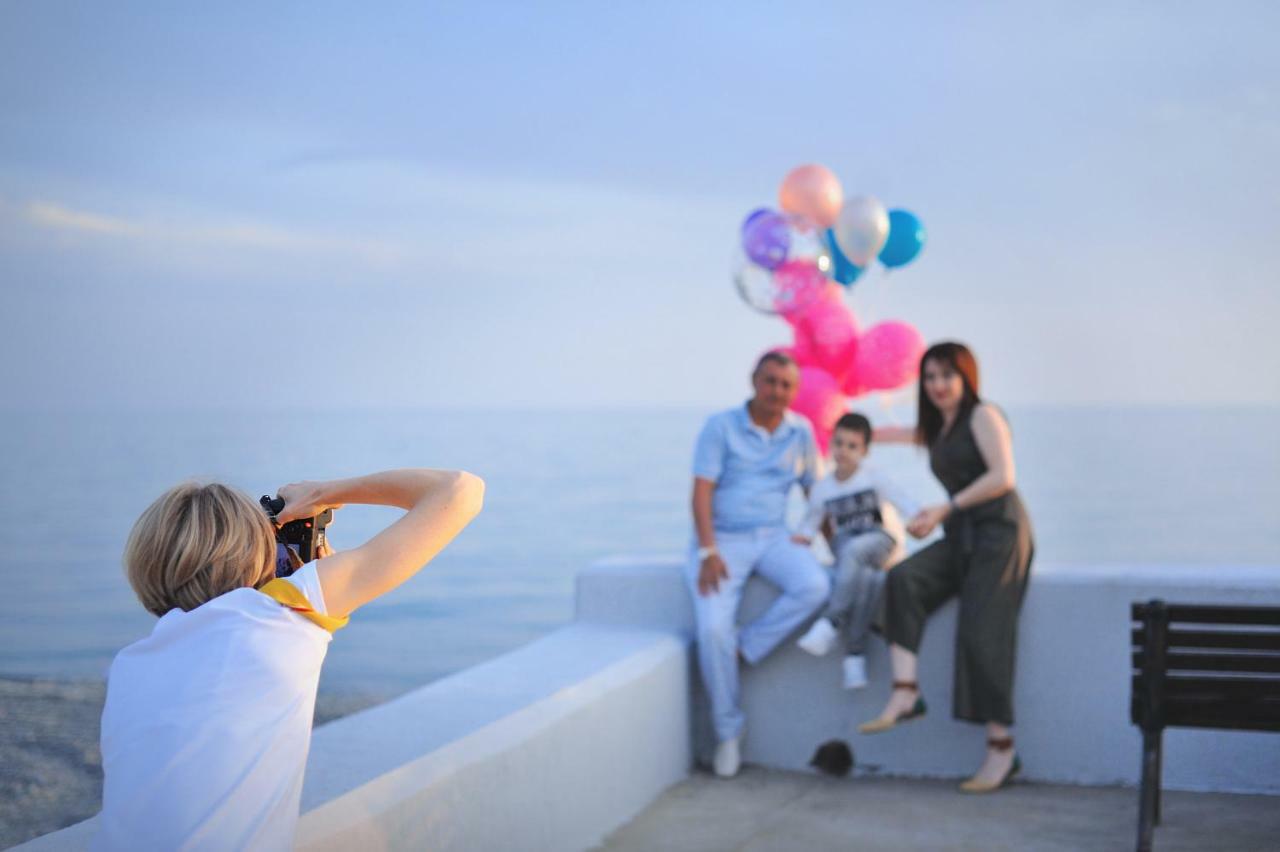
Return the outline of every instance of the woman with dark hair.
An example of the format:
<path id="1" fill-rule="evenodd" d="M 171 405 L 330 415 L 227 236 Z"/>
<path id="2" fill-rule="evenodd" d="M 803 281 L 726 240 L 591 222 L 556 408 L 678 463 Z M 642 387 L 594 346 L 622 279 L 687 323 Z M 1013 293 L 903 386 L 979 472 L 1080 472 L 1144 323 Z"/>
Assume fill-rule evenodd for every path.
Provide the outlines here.
<path id="1" fill-rule="evenodd" d="M 876 440 L 912 441 L 929 449 L 931 469 L 949 494 L 949 502 L 923 509 L 906 527 L 911 534 L 922 539 L 942 523 L 946 535 L 896 566 L 887 576 L 885 632 L 893 671 L 893 692 L 879 717 L 858 727 L 862 733 L 880 733 L 927 712 L 917 684 L 917 652 L 927 617 L 952 596 L 960 596 L 955 659 L 953 717 L 987 725 L 987 753 L 979 772 L 959 786 L 964 792 L 990 792 L 999 788 L 1021 769 L 1009 728 L 1013 722 L 1012 690 L 1017 622 L 1034 550 L 1031 523 L 1016 490 L 1010 430 L 1000 409 L 980 399 L 977 360 L 963 343 L 946 342 L 933 345 L 922 358 L 919 382 L 919 411 L 916 429 L 877 429 Z"/>

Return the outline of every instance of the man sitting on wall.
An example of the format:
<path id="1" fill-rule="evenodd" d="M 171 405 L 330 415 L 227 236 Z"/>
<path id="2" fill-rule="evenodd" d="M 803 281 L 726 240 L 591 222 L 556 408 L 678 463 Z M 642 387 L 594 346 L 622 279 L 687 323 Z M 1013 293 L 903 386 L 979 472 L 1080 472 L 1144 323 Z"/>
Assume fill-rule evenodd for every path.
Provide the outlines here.
<path id="1" fill-rule="evenodd" d="M 820 463 L 811 426 L 805 418 L 787 410 L 800 384 L 797 364 L 784 353 L 770 352 L 761 357 L 752 375 L 755 396 L 745 404 L 710 416 L 698 437 L 694 456 L 692 507 L 696 536 L 686 571 L 696 617 L 698 658 L 718 743 L 713 763 L 715 773 L 730 778 L 738 772 L 745 719 L 739 705 L 738 661 L 757 664 L 823 603 L 829 593 L 829 579 L 809 549 L 792 542 L 784 522 L 789 491 L 798 483 L 807 490 L 820 473 Z M 738 629 L 736 617 L 746 579 L 756 571 L 781 589 L 782 595 L 755 621 Z"/>

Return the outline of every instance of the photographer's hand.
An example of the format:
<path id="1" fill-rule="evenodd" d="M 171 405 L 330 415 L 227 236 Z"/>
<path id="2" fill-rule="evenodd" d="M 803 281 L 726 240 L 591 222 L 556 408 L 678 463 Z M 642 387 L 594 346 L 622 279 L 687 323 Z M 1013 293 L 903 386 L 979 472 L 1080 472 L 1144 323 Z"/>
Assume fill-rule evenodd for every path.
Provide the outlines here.
<path id="1" fill-rule="evenodd" d="M 327 496 L 330 492 L 329 483 L 320 481 L 306 481 L 282 486 L 277 492 L 278 496 L 284 499 L 285 505 L 275 520 L 279 526 L 296 519 L 313 517 L 328 509 L 340 509 L 343 504 L 331 500 Z"/>
<path id="2" fill-rule="evenodd" d="M 333 520 L 331 519 L 326 527 L 325 534 L 320 541 L 316 543 L 315 558 L 317 560 L 332 556 L 337 553 L 331 543 L 330 535 L 333 528 Z"/>
<path id="3" fill-rule="evenodd" d="M 439 553 L 480 512 L 485 491 L 482 479 L 462 471 L 406 469 L 382 472 L 343 480 L 295 483 L 280 490 L 280 496 L 287 500 L 282 519 L 305 517 L 312 513 L 346 504 L 390 505 L 408 510 L 405 515 L 363 545 L 318 560 L 316 567 L 330 616 L 343 616 L 406 581 Z"/>

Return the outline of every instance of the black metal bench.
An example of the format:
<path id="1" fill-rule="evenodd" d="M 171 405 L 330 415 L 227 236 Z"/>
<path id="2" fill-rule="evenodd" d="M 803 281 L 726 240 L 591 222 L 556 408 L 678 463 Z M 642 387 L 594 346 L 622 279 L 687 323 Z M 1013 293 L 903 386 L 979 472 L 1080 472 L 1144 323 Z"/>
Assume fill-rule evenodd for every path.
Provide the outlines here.
<path id="1" fill-rule="evenodd" d="M 1131 721 L 1142 729 L 1143 739 L 1137 849 L 1143 852 L 1151 851 L 1153 828 L 1161 819 L 1162 732 L 1165 727 L 1189 727 L 1280 732 L 1280 607 L 1265 607 L 1167 604 L 1160 600 L 1133 604 Z"/>

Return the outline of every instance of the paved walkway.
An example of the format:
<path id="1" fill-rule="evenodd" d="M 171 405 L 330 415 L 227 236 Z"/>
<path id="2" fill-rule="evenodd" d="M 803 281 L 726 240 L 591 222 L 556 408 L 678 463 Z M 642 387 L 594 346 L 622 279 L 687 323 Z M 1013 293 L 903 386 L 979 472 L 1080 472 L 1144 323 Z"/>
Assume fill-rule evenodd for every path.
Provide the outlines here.
<path id="1" fill-rule="evenodd" d="M 992 795 L 975 796 L 956 793 L 954 782 L 873 777 L 837 779 L 811 774 L 779 772 L 749 767 L 729 782 L 702 772 L 668 790 L 650 808 L 608 838 L 601 849 L 617 852 L 661 850 L 668 852 L 824 852 L 828 850 L 1065 850 L 1134 850 L 1136 843 L 1137 790 L 1017 783 Z M 1163 822 L 1155 831 L 1155 848 L 1161 852 L 1176 850 L 1280 850 L 1280 797 L 1165 792 Z"/>

